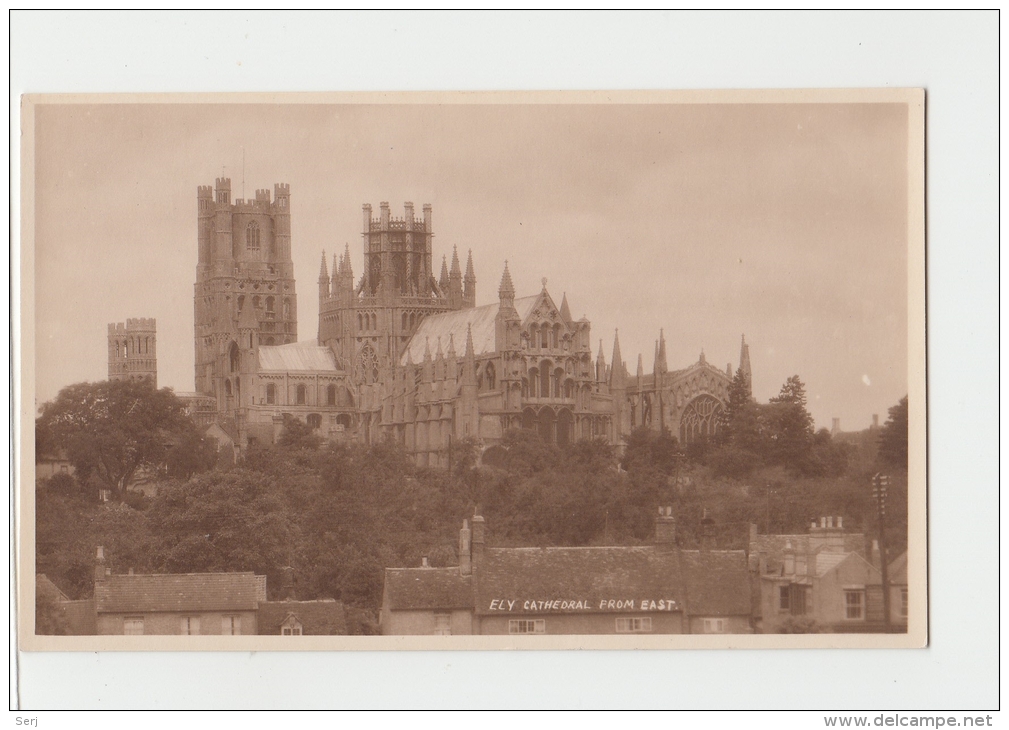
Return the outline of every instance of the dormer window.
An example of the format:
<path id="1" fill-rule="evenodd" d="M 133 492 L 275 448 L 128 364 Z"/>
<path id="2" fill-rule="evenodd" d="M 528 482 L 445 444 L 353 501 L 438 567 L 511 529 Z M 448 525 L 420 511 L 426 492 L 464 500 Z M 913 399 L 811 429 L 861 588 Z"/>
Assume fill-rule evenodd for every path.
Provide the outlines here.
<path id="1" fill-rule="evenodd" d="M 284 636 L 298 636 L 303 635 L 303 626 L 294 614 L 289 614 L 282 623 L 280 629 L 280 634 Z"/>

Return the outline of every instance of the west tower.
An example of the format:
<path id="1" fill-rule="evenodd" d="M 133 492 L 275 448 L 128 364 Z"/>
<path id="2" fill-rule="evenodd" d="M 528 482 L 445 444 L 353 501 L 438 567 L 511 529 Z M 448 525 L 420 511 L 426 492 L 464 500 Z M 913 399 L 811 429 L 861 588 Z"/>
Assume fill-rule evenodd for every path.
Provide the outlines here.
<path id="1" fill-rule="evenodd" d="M 156 320 L 152 318 L 130 318 L 124 323 L 108 323 L 108 380 L 148 380 L 157 389 Z"/>
<path id="2" fill-rule="evenodd" d="M 197 392 L 217 397 L 219 412 L 230 412 L 250 404 L 253 383 L 247 382 L 243 393 L 242 373 L 253 373 L 258 345 L 279 345 L 297 342 L 297 306 L 291 244 L 290 185 L 279 183 L 274 185 L 273 197 L 268 189 L 256 190 L 254 199 L 231 201 L 231 179 L 218 178 L 213 188 L 199 185 L 197 193 L 199 251 L 194 300 L 195 314 L 195 384 Z"/>

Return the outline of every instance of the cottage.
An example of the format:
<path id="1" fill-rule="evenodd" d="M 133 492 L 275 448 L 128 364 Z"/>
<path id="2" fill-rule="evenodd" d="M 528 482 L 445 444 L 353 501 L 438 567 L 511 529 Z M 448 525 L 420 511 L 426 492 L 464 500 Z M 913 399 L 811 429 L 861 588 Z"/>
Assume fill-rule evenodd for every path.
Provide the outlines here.
<path id="1" fill-rule="evenodd" d="M 745 552 L 714 550 L 685 551 L 675 543 L 675 522 L 670 508 L 662 508 L 656 522 L 656 544 L 644 546 L 517 548 L 487 548 L 484 518 L 475 515 L 471 525 L 465 520 L 460 533 L 460 565 L 447 568 L 395 568 L 387 569 L 380 622 L 383 634 L 567 634 L 627 634 L 750 633 L 750 587 Z"/>

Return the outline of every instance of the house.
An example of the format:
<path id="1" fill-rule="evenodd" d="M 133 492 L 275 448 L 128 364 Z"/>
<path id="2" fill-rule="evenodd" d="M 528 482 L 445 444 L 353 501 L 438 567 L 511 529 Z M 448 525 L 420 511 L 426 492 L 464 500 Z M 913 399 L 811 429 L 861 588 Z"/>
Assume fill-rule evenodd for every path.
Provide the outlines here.
<path id="1" fill-rule="evenodd" d="M 103 550 L 99 546 L 95 574 L 94 596 L 96 633 L 100 635 L 238 635 L 257 634 L 257 615 L 260 603 L 266 601 L 266 577 L 249 572 L 213 573 L 112 575 L 104 563 Z"/>
<path id="2" fill-rule="evenodd" d="M 759 609 L 756 617 L 758 630 L 765 633 L 824 631 L 843 633 L 883 631 L 882 581 L 879 569 L 865 558 L 865 537 L 860 533 L 847 533 L 843 527 L 843 518 L 830 516 L 812 523 L 808 534 L 776 535 L 759 535 L 751 524 L 749 548 L 749 563 L 751 572 L 759 582 Z"/>
<path id="3" fill-rule="evenodd" d="M 380 621 L 383 634 L 628 634 L 751 633 L 750 579 L 744 551 L 680 550 L 675 542 L 675 522 L 670 508 L 662 508 L 656 522 L 655 544 L 642 546 L 513 548 L 487 548 L 484 519 L 477 515 L 460 530 L 460 566 L 447 567 L 387 568 Z"/>
<path id="4" fill-rule="evenodd" d="M 347 622 L 343 603 L 332 599 L 319 600 L 301 601 L 290 600 L 260 602 L 258 609 L 257 626 L 259 635 L 279 635 L 288 636 L 311 635 L 347 635 Z"/>
<path id="5" fill-rule="evenodd" d="M 55 583 L 44 574 L 36 574 L 36 633 L 58 635 L 92 635 L 96 633 L 94 604 L 94 599 L 73 600 L 69 598 Z"/>

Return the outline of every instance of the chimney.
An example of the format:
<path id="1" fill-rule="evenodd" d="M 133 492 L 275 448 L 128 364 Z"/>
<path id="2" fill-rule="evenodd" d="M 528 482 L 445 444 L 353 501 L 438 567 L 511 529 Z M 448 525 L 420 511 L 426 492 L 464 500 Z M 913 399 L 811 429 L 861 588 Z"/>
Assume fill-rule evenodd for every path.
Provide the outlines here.
<path id="1" fill-rule="evenodd" d="M 870 563 L 878 568 L 881 566 L 881 558 L 878 539 L 873 539 L 871 548 Z"/>
<path id="2" fill-rule="evenodd" d="M 96 553 L 96 561 L 94 571 L 94 577 L 95 581 L 104 580 L 107 574 L 106 569 L 105 559 L 103 546 L 98 545 Z"/>
<path id="3" fill-rule="evenodd" d="M 279 596 L 280 600 L 289 601 L 295 600 L 295 589 L 294 568 L 290 566 L 285 566 L 282 570 L 281 587 Z"/>
<path id="4" fill-rule="evenodd" d="M 795 572 L 795 554 L 791 542 L 787 540 L 783 553 L 783 571 L 785 575 L 793 575 Z"/>
<path id="5" fill-rule="evenodd" d="M 484 518 L 480 515 L 474 515 L 472 519 L 472 571 L 478 571 L 482 564 L 485 550 L 485 532 L 486 530 Z"/>
<path id="6" fill-rule="evenodd" d="M 709 550 L 714 547 L 714 520 L 710 517 L 707 509 L 704 508 L 701 523 L 701 549 Z"/>
<path id="7" fill-rule="evenodd" d="M 660 506 L 658 509 L 658 515 L 655 522 L 655 543 L 660 549 L 667 550 L 671 550 L 675 545 L 676 540 L 675 519 L 673 515 L 671 506 Z"/>
<path id="8" fill-rule="evenodd" d="M 879 427 L 879 415 L 877 414 L 872 414 L 872 428 L 875 428 L 874 429 Z"/>
<path id="9" fill-rule="evenodd" d="M 471 547 L 471 530 L 470 532 L 468 521 L 464 519 L 459 538 L 459 563 L 461 575 L 470 575 L 472 572 Z"/>

